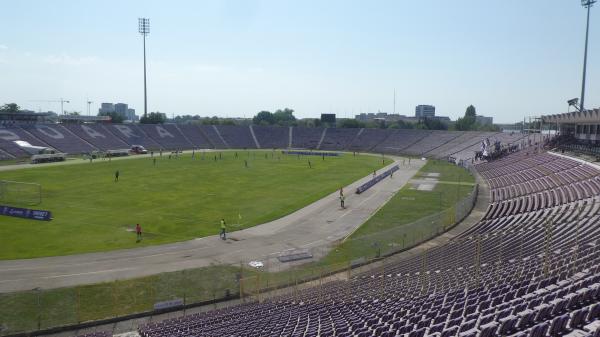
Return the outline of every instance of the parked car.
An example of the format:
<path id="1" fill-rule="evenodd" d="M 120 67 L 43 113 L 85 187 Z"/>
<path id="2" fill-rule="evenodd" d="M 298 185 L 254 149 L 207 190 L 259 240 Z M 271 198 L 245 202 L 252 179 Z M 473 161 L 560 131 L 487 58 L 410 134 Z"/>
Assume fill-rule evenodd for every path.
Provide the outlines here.
<path id="1" fill-rule="evenodd" d="M 130 152 L 134 154 L 147 154 L 148 152 L 143 146 L 139 145 L 132 145 Z"/>

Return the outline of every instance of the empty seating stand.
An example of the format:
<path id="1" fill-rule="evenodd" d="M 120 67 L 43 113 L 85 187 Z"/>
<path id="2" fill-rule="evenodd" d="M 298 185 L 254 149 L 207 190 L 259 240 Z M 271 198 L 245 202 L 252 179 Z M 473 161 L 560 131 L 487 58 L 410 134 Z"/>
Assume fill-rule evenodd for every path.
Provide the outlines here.
<path id="1" fill-rule="evenodd" d="M 101 124 L 66 124 L 65 127 L 77 136 L 101 150 L 112 150 L 129 148 L 130 144 L 115 136 Z"/>
<path id="2" fill-rule="evenodd" d="M 221 136 L 229 146 L 229 147 L 234 148 L 242 149 L 243 148 L 257 148 L 256 144 L 253 138 L 248 126 L 219 125 L 217 128 Z"/>
<path id="3" fill-rule="evenodd" d="M 161 145 L 148 136 L 145 132 L 136 125 L 130 124 L 111 124 L 105 126 L 111 133 L 122 140 L 126 143 L 130 145 L 140 145 L 144 146 L 147 150 L 156 150 L 163 149 L 162 145 Z"/>
<path id="4" fill-rule="evenodd" d="M 405 130 L 399 129 L 389 135 L 384 141 L 373 148 L 374 151 L 380 153 L 386 153 L 397 154 L 406 153 L 405 150 L 407 148 L 414 145 L 430 135 L 432 131 L 426 130 Z"/>
<path id="5" fill-rule="evenodd" d="M 289 143 L 289 139 L 290 127 L 281 127 L 277 126 L 273 127 L 269 126 L 252 126 L 253 130 L 262 149 L 281 149 L 288 148 Z"/>
<path id="6" fill-rule="evenodd" d="M 37 124 L 35 125 L 21 127 L 24 131 L 32 135 L 36 138 L 56 149 L 62 152 L 74 154 L 81 153 L 86 153 L 99 149 L 59 124 Z"/>
<path id="7" fill-rule="evenodd" d="M 307 128 L 293 127 L 293 133 L 292 148 L 316 149 L 319 144 L 323 132 L 323 128 Z"/>
<path id="8" fill-rule="evenodd" d="M 229 145 L 225 143 L 224 139 L 222 137 L 218 132 L 218 129 L 213 125 L 200 125 L 199 128 L 202 133 L 213 146 L 214 148 L 219 149 L 224 149 L 229 148 Z"/>
<path id="9" fill-rule="evenodd" d="M 396 130 L 384 129 L 385 130 L 377 129 L 369 129 L 365 128 L 358 132 L 357 136 L 351 143 L 348 148 L 348 150 L 353 151 L 360 151 L 365 152 L 372 151 L 373 148 L 384 141 L 388 137 Z"/>
<path id="10" fill-rule="evenodd" d="M 184 137 L 191 143 L 192 143 L 195 148 L 203 149 L 207 149 L 214 148 L 214 144 L 213 144 L 205 137 L 203 132 L 201 131 L 199 126 L 195 125 L 178 125 L 176 126 Z"/>
<path id="11" fill-rule="evenodd" d="M 74 154 L 87 153 L 96 150 L 113 150 L 131 147 L 133 145 L 141 145 L 151 150 L 228 149 L 254 149 L 259 147 L 263 149 L 282 149 L 286 148 L 370 152 L 396 154 L 423 155 L 428 157 L 445 158 L 451 155 L 460 159 L 471 159 L 479 148 L 478 139 L 485 137 L 489 133 L 416 130 L 411 130 L 340 128 L 314 128 L 267 126 L 207 125 L 145 124 L 89 124 L 40 124 L 5 127 L 0 127 L 0 157 L 5 158 L 27 157 L 26 153 L 14 146 L 12 140 L 23 140 L 35 145 L 53 147 L 60 151 Z M 495 139 L 513 140 L 522 135 L 496 134 L 492 133 Z"/>
<path id="12" fill-rule="evenodd" d="M 320 147 L 321 150 L 331 150 L 338 151 L 348 149 L 353 140 L 356 138 L 360 130 L 359 128 L 353 129 L 333 128 L 329 128 L 326 133 Z"/>
<path id="13" fill-rule="evenodd" d="M 161 148 L 169 150 L 181 150 L 193 148 L 194 146 L 179 130 L 175 125 L 163 124 L 149 125 L 151 124 L 140 124 L 139 127 L 143 132 L 143 133 L 149 137 L 155 142 L 160 145 Z"/>
<path id="14" fill-rule="evenodd" d="M 429 152 L 437 148 L 442 146 L 460 136 L 464 133 L 460 132 L 434 131 L 433 130 L 430 134 L 419 141 L 403 150 L 403 153 L 414 155 L 425 156 Z"/>

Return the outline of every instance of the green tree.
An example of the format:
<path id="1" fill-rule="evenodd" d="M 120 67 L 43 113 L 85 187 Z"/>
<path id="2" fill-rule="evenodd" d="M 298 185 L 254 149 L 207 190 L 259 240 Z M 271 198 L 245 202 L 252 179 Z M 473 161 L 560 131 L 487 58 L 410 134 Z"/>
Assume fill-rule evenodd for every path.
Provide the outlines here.
<path id="1" fill-rule="evenodd" d="M 364 122 L 364 127 L 369 128 L 386 128 L 390 124 L 383 120 L 370 120 L 365 123 Z"/>
<path id="2" fill-rule="evenodd" d="M 236 125 L 236 121 L 230 118 L 220 118 L 216 116 L 212 116 L 214 117 L 207 118 L 203 118 L 200 123 L 203 125 Z"/>
<path id="3" fill-rule="evenodd" d="M 403 120 L 399 120 L 399 121 L 392 123 L 388 126 L 388 128 L 397 129 L 414 129 L 415 127 L 415 123 L 413 123 L 407 122 Z"/>
<path id="4" fill-rule="evenodd" d="M 470 117 L 474 119 L 476 116 L 476 109 L 473 105 L 469 105 L 466 110 L 465 113 L 465 117 Z"/>
<path id="5" fill-rule="evenodd" d="M 4 104 L 4 105 L 0 107 L 0 113 L 17 113 L 20 111 L 20 107 L 15 103 L 7 103 L 9 104 Z"/>
<path id="6" fill-rule="evenodd" d="M 253 117 L 253 124 L 258 125 L 271 125 L 275 123 L 275 119 L 273 114 L 271 112 L 263 110 Z"/>
<path id="7" fill-rule="evenodd" d="M 313 127 L 317 127 L 321 126 L 321 122 L 320 119 L 316 119 L 306 118 L 307 119 L 303 119 L 297 120 L 295 124 L 300 127 L 309 127 L 307 128 Z"/>
<path id="8" fill-rule="evenodd" d="M 343 128 L 364 128 L 365 126 L 365 124 L 355 119 L 340 119 L 338 123 L 338 127 Z"/>
<path id="9" fill-rule="evenodd" d="M 204 125 L 218 125 L 218 118 L 215 116 L 211 118 L 204 118 L 201 120 L 201 124 Z"/>
<path id="10" fill-rule="evenodd" d="M 455 126 L 456 130 L 463 131 L 477 130 L 476 119 L 476 110 L 474 106 L 473 105 L 469 105 L 466 110 L 465 113 L 464 117 L 460 118 L 458 118 L 455 124 Z"/>
<path id="11" fill-rule="evenodd" d="M 145 116 L 141 118 L 140 119 L 140 123 L 145 124 L 163 124 L 166 120 L 166 116 L 164 113 L 156 112 L 152 112 Z"/>
<path id="12" fill-rule="evenodd" d="M 201 117 L 198 115 L 182 115 L 180 116 L 175 116 L 175 118 L 173 120 L 174 123 L 181 124 L 190 124 L 195 122 L 201 120 Z"/>
<path id="13" fill-rule="evenodd" d="M 284 126 L 288 126 L 294 124 L 296 120 L 295 116 L 293 114 L 294 110 L 292 109 L 286 108 L 282 110 L 280 109 L 276 110 L 273 114 L 274 122 L 276 124 Z"/>
<path id="14" fill-rule="evenodd" d="M 501 131 L 500 127 L 498 125 L 490 124 L 484 125 L 478 124 L 478 126 L 477 130 L 480 131 L 497 132 Z"/>
<path id="15" fill-rule="evenodd" d="M 447 130 L 448 128 L 449 127 L 438 119 L 434 118 L 424 118 L 418 122 L 418 128 L 420 128 L 428 130 Z"/>

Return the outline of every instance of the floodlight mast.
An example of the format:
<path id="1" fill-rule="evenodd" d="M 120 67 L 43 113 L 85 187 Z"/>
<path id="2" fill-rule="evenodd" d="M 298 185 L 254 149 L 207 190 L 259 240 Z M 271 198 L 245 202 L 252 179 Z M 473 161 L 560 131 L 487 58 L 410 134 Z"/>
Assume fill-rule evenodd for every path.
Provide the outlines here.
<path id="1" fill-rule="evenodd" d="M 139 33 L 143 36 L 143 50 L 144 82 L 144 117 L 147 117 L 147 97 L 146 74 L 146 50 L 145 43 L 146 37 L 150 32 L 150 26 L 148 18 L 138 18 L 139 29 Z"/>
<path id="2" fill-rule="evenodd" d="M 590 14 L 590 10 L 593 5 L 598 0 L 581 0 L 581 5 L 585 8 L 587 8 L 587 13 L 586 34 L 585 38 L 584 59 L 583 70 L 582 83 L 582 87 L 580 105 L 580 111 L 585 111 L 585 105 L 584 107 L 585 99 L 585 95 L 586 73 L 587 60 L 588 46 L 589 28 Z"/>

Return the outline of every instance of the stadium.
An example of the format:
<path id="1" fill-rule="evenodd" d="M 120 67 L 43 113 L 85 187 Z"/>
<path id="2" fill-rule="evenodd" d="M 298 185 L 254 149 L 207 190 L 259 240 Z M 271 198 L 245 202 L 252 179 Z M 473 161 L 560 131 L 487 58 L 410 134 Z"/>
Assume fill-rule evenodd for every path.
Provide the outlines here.
<path id="1" fill-rule="evenodd" d="M 352 119 L 325 112 L 318 118 L 295 119 L 292 109 L 258 112 L 254 118 L 223 118 L 187 119 L 146 111 L 146 37 L 149 33 L 149 19 L 139 18 L 139 30 L 144 40 L 144 113 L 141 120 L 127 119 L 106 102 L 95 116 L 81 114 L 55 114 L 20 109 L 14 102 L 0 107 L 0 337 L 42 336 L 117 337 L 257 336 L 386 337 L 600 336 L 600 109 L 585 105 L 588 31 L 586 38 L 582 96 L 568 101 L 568 112 L 539 114 L 512 125 L 486 124 L 472 105 L 454 122 L 444 117 L 418 115 L 433 106 L 417 105 L 415 118 L 397 114 L 394 89 L 394 113 L 361 114 Z M 588 26 L 593 0 L 584 0 Z M 62 98 L 50 102 L 63 104 L 70 102 Z"/>

